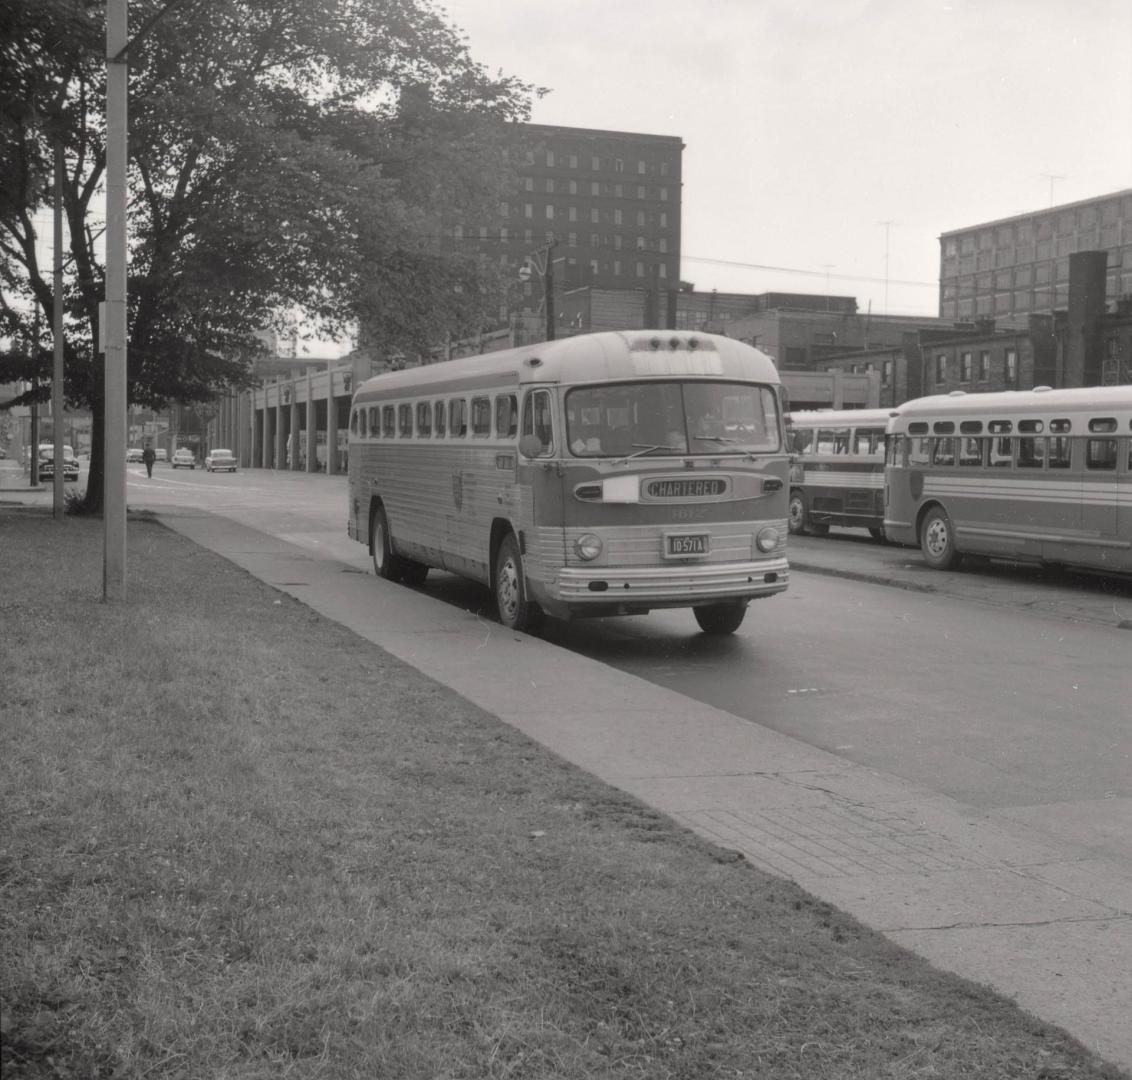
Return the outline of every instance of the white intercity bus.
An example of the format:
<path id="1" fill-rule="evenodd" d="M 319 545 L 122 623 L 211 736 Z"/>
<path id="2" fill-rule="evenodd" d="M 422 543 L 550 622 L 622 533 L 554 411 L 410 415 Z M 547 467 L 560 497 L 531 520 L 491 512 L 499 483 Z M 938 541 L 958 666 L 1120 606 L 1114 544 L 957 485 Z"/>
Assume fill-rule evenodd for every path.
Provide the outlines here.
<path id="1" fill-rule="evenodd" d="M 355 392 L 350 418 L 348 534 L 369 547 L 377 575 L 418 585 L 434 567 L 477 580 L 493 589 L 502 623 L 514 629 L 535 630 L 545 613 L 560 618 L 644 613 L 659 608 L 691 607 L 702 630 L 723 635 L 739 628 L 749 601 L 787 588 L 787 456 L 778 372 L 767 355 L 736 340 L 702 333 L 646 330 L 590 334 L 381 374 L 362 383 Z"/>
<path id="2" fill-rule="evenodd" d="M 902 405 L 889 422 L 885 491 L 885 535 L 892 541 L 919 546 L 928 565 L 946 570 L 966 554 L 1132 574 L 1132 386 L 1113 387 L 1054 389 L 967 394 L 959 392 L 913 400 Z"/>
<path id="3" fill-rule="evenodd" d="M 883 492 L 886 428 L 893 409 L 796 411 L 788 414 L 787 427 L 793 458 L 790 474 L 789 527 L 791 533 L 825 535 L 831 526 L 866 528 L 875 539 L 883 539 Z"/>

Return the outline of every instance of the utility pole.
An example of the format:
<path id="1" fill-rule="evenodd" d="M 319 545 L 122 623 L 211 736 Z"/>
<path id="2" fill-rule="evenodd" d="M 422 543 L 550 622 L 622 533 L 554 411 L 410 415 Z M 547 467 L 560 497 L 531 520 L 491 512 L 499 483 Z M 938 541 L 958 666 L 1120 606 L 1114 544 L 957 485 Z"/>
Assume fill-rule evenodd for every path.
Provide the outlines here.
<path id="1" fill-rule="evenodd" d="M 64 161 L 62 140 L 57 135 L 54 151 L 54 211 L 53 234 L 54 244 L 53 267 L 53 416 L 54 440 L 53 516 L 62 517 L 65 508 L 64 491 L 64 364 L 63 337 L 63 272 L 62 249 L 63 240 L 62 195 Z"/>
<path id="2" fill-rule="evenodd" d="M 518 275 L 521 281 L 528 282 L 533 270 L 539 274 L 543 288 L 545 313 L 545 335 L 547 342 L 555 339 L 555 321 L 553 283 L 553 251 L 558 242 L 552 236 L 544 246 L 538 249 L 526 258 L 524 265 L 519 268 Z"/>
<path id="3" fill-rule="evenodd" d="M 128 73 L 127 0 L 107 0 L 106 15 L 107 98 L 106 103 L 107 142 L 106 151 L 106 346 L 104 364 L 104 601 L 124 601 L 126 592 L 126 452 L 127 354 L 126 340 L 127 320 L 127 101 Z"/>

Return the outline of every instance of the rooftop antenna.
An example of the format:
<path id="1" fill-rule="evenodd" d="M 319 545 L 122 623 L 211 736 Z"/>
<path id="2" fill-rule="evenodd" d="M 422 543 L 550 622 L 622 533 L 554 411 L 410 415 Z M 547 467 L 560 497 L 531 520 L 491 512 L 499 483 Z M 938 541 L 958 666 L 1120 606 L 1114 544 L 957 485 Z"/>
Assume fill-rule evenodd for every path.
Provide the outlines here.
<path id="1" fill-rule="evenodd" d="M 885 268 L 884 291 L 884 303 L 883 314 L 888 315 L 888 291 L 889 279 L 890 229 L 894 222 L 889 220 L 876 223 L 885 228 Z"/>
<path id="2" fill-rule="evenodd" d="M 1054 205 L 1054 186 L 1056 181 L 1066 179 L 1067 176 L 1060 174 L 1041 173 L 1040 175 L 1049 181 L 1049 205 L 1051 209 Z"/>

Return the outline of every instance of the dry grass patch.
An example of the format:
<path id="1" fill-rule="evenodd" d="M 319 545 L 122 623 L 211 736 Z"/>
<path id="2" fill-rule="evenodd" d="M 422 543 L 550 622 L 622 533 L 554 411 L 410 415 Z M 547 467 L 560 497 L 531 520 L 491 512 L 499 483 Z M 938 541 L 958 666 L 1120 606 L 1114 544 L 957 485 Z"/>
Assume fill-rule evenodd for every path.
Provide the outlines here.
<path id="1" fill-rule="evenodd" d="M 150 521 L 129 523 L 129 600 L 119 607 L 101 604 L 101 523 L 0 512 L 3 714 L 1 835 L 4 1077 L 645 1078 L 1094 1078 L 1118 1076 L 1071 1040 L 984 990 L 940 974 L 787 883 L 760 874 L 580 771 L 359 638 Z"/>

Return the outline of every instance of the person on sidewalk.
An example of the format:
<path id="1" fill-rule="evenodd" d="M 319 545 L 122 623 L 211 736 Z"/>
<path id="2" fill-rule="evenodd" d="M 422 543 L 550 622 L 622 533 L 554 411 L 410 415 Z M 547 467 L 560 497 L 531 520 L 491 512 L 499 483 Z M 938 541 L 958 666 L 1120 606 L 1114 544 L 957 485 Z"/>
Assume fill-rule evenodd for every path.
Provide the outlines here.
<path id="1" fill-rule="evenodd" d="M 146 468 L 148 477 L 152 477 L 154 463 L 156 459 L 156 454 L 151 442 L 147 442 L 144 448 L 142 457 Z"/>

